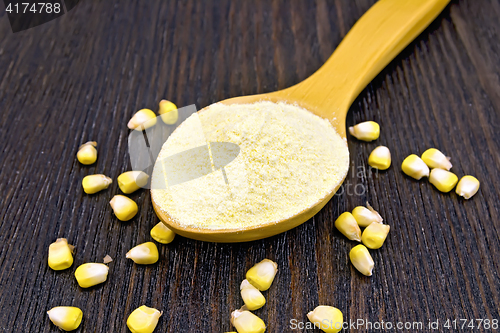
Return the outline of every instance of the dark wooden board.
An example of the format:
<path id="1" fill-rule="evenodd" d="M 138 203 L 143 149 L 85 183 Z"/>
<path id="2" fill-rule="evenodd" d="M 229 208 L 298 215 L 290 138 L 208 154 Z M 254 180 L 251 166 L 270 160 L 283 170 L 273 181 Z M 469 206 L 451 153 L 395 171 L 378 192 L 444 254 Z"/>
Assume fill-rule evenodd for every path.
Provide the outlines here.
<path id="1" fill-rule="evenodd" d="M 313 219 L 290 231 L 265 240 L 241 244 L 213 244 L 178 237 L 172 244 L 159 246 L 161 259 L 155 266 L 136 266 L 124 256 L 133 245 L 150 240 L 149 231 L 157 222 L 147 190 L 131 194 L 141 211 L 131 222 L 118 222 L 107 203 L 119 191 L 115 181 L 108 190 L 95 195 L 84 195 L 80 181 L 86 174 L 103 173 L 114 178 L 129 168 L 126 122 L 136 110 L 146 107 L 156 110 L 159 99 L 166 98 L 182 106 L 195 103 L 199 108 L 229 97 L 272 91 L 300 82 L 321 66 L 355 22 L 375 1 L 371 0 L 263 1 L 85 1 L 61 18 L 13 35 L 2 6 L 0 21 L 0 332 L 57 332 L 45 312 L 56 305 L 75 305 L 83 309 L 85 319 L 77 332 L 125 332 L 128 313 L 144 303 L 164 311 L 156 332 L 230 332 L 230 312 L 242 305 L 238 287 L 247 269 L 262 258 L 271 258 L 280 265 L 276 281 L 267 293 L 267 306 L 255 312 L 268 324 L 268 332 L 303 332 L 290 329 L 290 320 L 306 321 L 306 313 L 319 304 L 334 305 L 343 311 L 345 320 L 364 319 L 373 322 L 423 322 L 468 319 L 500 319 L 500 170 L 500 23 L 500 3 L 495 0 L 460 0 L 452 4 L 363 91 L 350 110 L 347 125 L 370 119 L 381 123 L 381 138 L 372 144 L 349 139 L 352 166 L 343 188 Z M 338 215 L 369 200 L 391 226 L 390 236 L 382 249 L 372 252 L 376 267 L 372 278 L 362 276 L 349 263 L 348 254 L 354 243 L 345 239 L 332 225 Z M 420 154 L 429 147 L 437 147 L 452 157 L 454 173 L 475 175 L 482 183 L 478 194 L 468 202 L 454 194 L 441 194 L 426 181 L 412 181 L 400 171 L 400 162 L 411 153 Z M 78 287 L 72 273 L 81 262 L 100 261 L 107 253 L 113 257 L 108 282 L 86 291 Z M 47 264 L 48 245 L 61 236 L 77 247 L 73 268 L 60 272 L 52 271 Z M 365 169 L 370 151 L 380 143 L 392 149 L 393 165 L 386 173 Z M 94 166 L 81 166 L 75 157 L 78 146 L 89 139 L 98 141 L 99 158 Z M 362 326 L 359 332 L 379 332 Z"/>

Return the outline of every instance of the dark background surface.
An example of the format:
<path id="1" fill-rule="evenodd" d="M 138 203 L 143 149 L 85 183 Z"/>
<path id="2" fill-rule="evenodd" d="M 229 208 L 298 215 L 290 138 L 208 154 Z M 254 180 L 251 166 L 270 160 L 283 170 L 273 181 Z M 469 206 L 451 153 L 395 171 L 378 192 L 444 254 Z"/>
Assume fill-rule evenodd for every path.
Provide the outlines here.
<path id="1" fill-rule="evenodd" d="M 151 240 L 149 230 L 158 222 L 146 189 L 132 194 L 141 211 L 130 223 L 115 219 L 107 201 L 119 191 L 116 180 L 107 191 L 85 196 L 80 181 L 86 174 L 103 173 L 114 178 L 129 168 L 126 123 L 134 112 L 145 107 L 155 110 L 163 97 L 183 106 L 195 103 L 200 108 L 229 97 L 273 91 L 302 81 L 321 66 L 355 22 L 375 1 L 371 0 L 299 1 L 85 1 L 62 17 L 29 30 L 13 34 L 2 6 L 0 21 L 0 332 L 58 332 L 45 313 L 58 304 L 81 307 L 85 318 L 77 332 L 126 332 L 127 315 L 142 303 L 164 311 L 156 332 L 221 332 L 230 330 L 230 312 L 242 305 L 238 287 L 247 269 L 262 258 L 271 258 L 279 264 L 277 279 L 266 294 L 267 306 L 255 312 L 268 324 L 268 332 L 300 332 L 289 328 L 291 318 L 306 322 L 306 313 L 319 304 L 334 305 L 343 311 L 345 320 L 406 322 L 462 319 L 500 319 L 500 200 L 500 135 L 500 3 L 495 0 L 462 0 L 453 3 L 361 93 L 348 114 L 347 125 L 370 119 L 381 123 L 381 139 L 368 144 L 349 138 L 352 168 L 345 182 L 343 194 L 337 195 L 311 220 L 290 231 L 268 239 L 242 244 L 214 244 L 177 237 L 171 245 L 159 245 L 161 260 L 152 266 L 138 266 L 125 259 L 125 253 L 136 244 Z M 348 253 L 355 244 L 344 238 L 332 225 L 337 215 L 369 200 L 392 228 L 383 248 L 372 252 L 375 263 L 373 278 L 364 277 L 349 264 Z M 426 181 L 413 181 L 400 171 L 400 162 L 411 153 L 420 154 L 429 147 L 436 147 L 452 157 L 453 171 L 460 177 L 469 173 L 482 181 L 479 193 L 468 202 L 454 194 L 441 194 Z M 100 261 L 107 253 L 113 257 L 108 282 L 87 290 L 79 288 L 72 273 L 83 262 Z M 56 273 L 47 266 L 47 247 L 60 236 L 76 246 L 75 263 L 70 269 Z M 370 151 L 379 144 L 390 147 L 394 165 L 386 172 L 363 171 Z M 75 156 L 79 145 L 91 139 L 98 142 L 99 159 L 93 166 L 81 166 Z M 361 195 L 352 194 L 356 185 Z"/>

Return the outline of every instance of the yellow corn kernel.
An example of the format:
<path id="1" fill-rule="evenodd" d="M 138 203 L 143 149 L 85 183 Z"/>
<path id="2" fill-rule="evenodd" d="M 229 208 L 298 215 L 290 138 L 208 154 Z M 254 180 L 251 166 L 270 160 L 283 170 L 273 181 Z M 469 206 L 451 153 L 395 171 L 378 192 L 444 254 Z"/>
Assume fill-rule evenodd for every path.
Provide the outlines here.
<path id="1" fill-rule="evenodd" d="M 429 182 L 435 186 L 439 191 L 444 192 L 449 192 L 455 187 L 456 183 L 457 185 L 458 177 L 453 173 L 439 168 L 435 168 L 431 170 L 429 178 Z"/>
<path id="2" fill-rule="evenodd" d="M 335 227 L 345 236 L 350 240 L 361 242 L 361 231 L 357 222 L 353 215 L 349 212 L 345 212 L 339 216 L 335 222 Z"/>
<path id="3" fill-rule="evenodd" d="M 63 270 L 69 268 L 73 263 L 73 258 L 72 254 L 74 247 L 68 244 L 67 240 L 64 238 L 59 238 L 49 246 L 48 263 L 49 267 L 54 270 Z"/>
<path id="4" fill-rule="evenodd" d="M 358 124 L 352 127 L 349 127 L 349 131 L 351 135 L 355 137 L 359 140 L 366 141 L 372 141 L 378 139 L 380 134 L 380 128 L 379 124 L 373 121 L 367 121 Z"/>
<path id="5" fill-rule="evenodd" d="M 169 229 L 164 223 L 160 222 L 152 228 L 150 233 L 152 238 L 158 242 L 163 244 L 167 244 L 172 242 L 175 237 L 175 233 L 170 229 Z"/>
<path id="6" fill-rule="evenodd" d="M 238 310 L 234 310 L 231 315 L 231 323 L 236 329 L 238 333 L 262 333 L 266 331 L 266 326 L 262 319 L 257 316 L 249 311 L 243 310 L 244 311 Z"/>
<path id="7" fill-rule="evenodd" d="M 381 170 L 385 170 L 389 168 L 391 164 L 391 156 L 390 151 L 387 147 L 383 146 L 378 146 L 373 150 L 369 156 L 368 160 L 368 164 L 372 167 Z"/>
<path id="8" fill-rule="evenodd" d="M 373 249 L 377 249 L 381 247 L 385 241 L 390 230 L 390 226 L 385 224 L 379 223 L 372 223 L 363 231 L 361 239 L 363 244 L 368 248 Z"/>
<path id="9" fill-rule="evenodd" d="M 84 190 L 85 193 L 89 194 L 93 194 L 105 189 L 107 189 L 112 182 L 112 179 L 102 174 L 96 174 L 92 175 L 89 175 L 83 178 L 82 182 L 82 186 Z"/>
<path id="10" fill-rule="evenodd" d="M 147 185 L 149 176 L 145 173 L 141 171 L 129 171 L 121 174 L 117 179 L 118 185 L 120 189 L 123 193 L 128 194 L 132 193 L 141 188 Z"/>
<path id="11" fill-rule="evenodd" d="M 127 125 L 129 129 L 131 129 L 141 131 L 149 128 L 155 125 L 157 121 L 156 116 L 156 115 L 152 110 L 146 109 L 142 109 L 138 111 L 137 111 L 130 120 Z"/>
<path id="12" fill-rule="evenodd" d="M 260 291 L 251 284 L 246 279 L 242 281 L 240 286 L 241 296 L 248 310 L 256 310 L 264 306 L 266 302 L 265 298 Z"/>
<path id="13" fill-rule="evenodd" d="M 136 215 L 138 211 L 138 207 L 136 203 L 131 199 L 125 196 L 121 195 L 116 195 L 111 199 L 110 204 L 117 218 L 122 221 L 127 221 L 131 219 Z"/>
<path id="14" fill-rule="evenodd" d="M 425 162 L 421 158 L 414 154 L 412 154 L 405 158 L 405 159 L 402 163 L 402 171 L 407 175 L 419 181 L 422 177 L 429 177 L 429 172 L 430 172 L 429 168 Z"/>
<path id="15" fill-rule="evenodd" d="M 452 165 L 449 158 L 445 156 L 442 152 L 434 148 L 430 148 L 423 153 L 421 157 L 422 159 L 426 164 L 429 168 L 438 168 L 446 170 L 450 170 L 452 166 Z"/>
<path id="16" fill-rule="evenodd" d="M 474 177 L 469 175 L 465 175 L 467 176 L 462 177 L 458 183 L 456 190 L 456 193 L 466 199 L 470 198 L 477 193 L 480 185 L 480 183 L 477 178 Z"/>
<path id="17" fill-rule="evenodd" d="M 177 106 L 173 103 L 167 100 L 161 100 L 159 104 L 159 113 L 163 122 L 166 124 L 171 125 L 176 123 L 178 119 L 178 111 Z"/>
<path id="18" fill-rule="evenodd" d="M 352 212 L 352 215 L 355 219 L 357 223 L 360 227 L 366 227 L 372 223 L 374 222 L 377 223 L 382 223 L 383 219 L 377 211 L 375 211 L 367 202 L 367 207 L 359 206 L 355 207 Z"/>
<path id="19" fill-rule="evenodd" d="M 334 307 L 321 305 L 317 307 L 312 311 L 307 314 L 308 319 L 317 327 L 323 331 L 329 333 L 335 333 L 339 332 L 342 328 L 343 322 L 343 316 L 342 312 L 338 309 Z"/>
<path id="20" fill-rule="evenodd" d="M 131 259 L 138 264 L 152 264 L 157 262 L 159 258 L 159 255 L 157 247 L 153 242 L 147 242 L 142 244 L 138 245 L 133 248 L 126 254 L 126 258 Z"/>
<path id="21" fill-rule="evenodd" d="M 90 141 L 80 146 L 78 151 L 77 154 L 77 158 L 79 162 L 85 165 L 89 165 L 95 163 L 97 159 L 97 152 L 96 148 L 97 144 L 95 141 Z"/>
<path id="22" fill-rule="evenodd" d="M 76 279 L 80 287 L 84 288 L 88 288 L 104 282 L 106 281 L 109 269 L 107 265 L 99 263 L 86 263 L 81 265 L 76 269 L 75 274 Z"/>
<path id="23" fill-rule="evenodd" d="M 61 329 L 65 331 L 72 331 L 77 329 L 82 321 L 83 315 L 82 311 L 78 307 L 63 306 L 59 306 L 53 308 L 47 312 L 48 316 L 52 323 Z"/>
<path id="24" fill-rule="evenodd" d="M 364 245 L 360 244 L 351 249 L 349 254 L 351 262 L 356 269 L 364 275 L 371 276 L 374 265 L 373 260 L 368 250 Z"/>
<path id="25" fill-rule="evenodd" d="M 127 325 L 132 333 L 152 333 L 155 329 L 158 323 L 159 319 L 162 314 L 158 309 L 152 308 L 143 305 L 133 311 L 129 316 L 127 320 Z"/>
<path id="26" fill-rule="evenodd" d="M 264 291 L 269 289 L 278 271 L 278 267 L 276 263 L 269 259 L 265 259 L 260 262 L 256 264 L 246 272 L 246 279 L 254 286 L 260 291 Z"/>

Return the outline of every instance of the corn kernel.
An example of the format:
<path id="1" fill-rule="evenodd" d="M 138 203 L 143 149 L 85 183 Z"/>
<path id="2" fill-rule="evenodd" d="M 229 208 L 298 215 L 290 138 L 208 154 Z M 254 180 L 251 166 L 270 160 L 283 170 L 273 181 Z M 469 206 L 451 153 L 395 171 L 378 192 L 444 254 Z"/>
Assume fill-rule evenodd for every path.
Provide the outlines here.
<path id="1" fill-rule="evenodd" d="M 74 247 L 68 244 L 67 240 L 64 238 L 59 238 L 49 246 L 48 263 L 49 267 L 54 270 L 63 270 L 69 268 L 73 263 L 73 258 L 72 254 Z"/>
<path id="2" fill-rule="evenodd" d="M 138 211 L 138 207 L 136 203 L 131 199 L 125 196 L 121 195 L 116 195 L 111 199 L 110 204 L 117 218 L 122 221 L 127 221 L 131 219 L 136 215 Z"/>
<path id="3" fill-rule="evenodd" d="M 372 223 L 374 222 L 377 223 L 382 223 L 383 219 L 377 211 L 375 211 L 367 202 L 367 207 L 359 206 L 355 207 L 352 212 L 352 215 L 355 219 L 357 223 L 360 227 L 366 227 Z"/>
<path id="4" fill-rule="evenodd" d="M 76 279 L 80 287 L 84 288 L 88 288 L 104 282 L 106 281 L 109 269 L 107 265 L 99 263 L 87 263 L 81 265 L 76 269 L 75 274 Z"/>
<path id="5" fill-rule="evenodd" d="M 82 182 L 82 186 L 84 190 L 85 193 L 89 194 L 93 194 L 105 189 L 107 189 L 112 182 L 112 179 L 104 175 L 100 174 L 95 174 L 93 175 L 89 175 L 83 178 Z"/>
<path id="6" fill-rule="evenodd" d="M 153 242 L 147 242 L 142 244 L 138 245 L 133 248 L 126 254 L 126 258 L 131 259 L 138 264 L 152 264 L 157 262 L 159 258 L 159 255 L 157 247 Z"/>
<path id="7" fill-rule="evenodd" d="M 446 170 L 450 170 L 452 166 L 452 165 L 449 158 L 445 156 L 442 152 L 434 148 L 430 148 L 423 153 L 421 157 L 422 159 L 426 164 L 429 168 L 438 168 Z"/>
<path id="8" fill-rule="evenodd" d="M 317 307 L 312 311 L 307 314 L 308 319 L 317 327 L 323 331 L 329 333 L 335 333 L 339 332 L 342 328 L 343 322 L 343 316 L 342 312 L 338 309 L 334 307 L 330 306 L 324 306 L 322 305 Z"/>
<path id="9" fill-rule="evenodd" d="M 474 177 L 469 175 L 465 175 L 467 176 L 462 177 L 458 183 L 456 190 L 456 193 L 466 199 L 470 198 L 477 193 L 480 185 L 480 183 L 477 178 Z"/>
<path id="10" fill-rule="evenodd" d="M 152 111 L 148 109 L 142 109 L 138 111 L 137 111 L 130 120 L 127 125 L 129 129 L 131 129 L 141 131 L 149 128 L 155 125 L 157 121 L 156 116 L 156 114 Z"/>
<path id="11" fill-rule="evenodd" d="M 97 159 L 97 152 L 96 148 L 97 144 L 95 141 L 90 141 L 80 146 L 78 151 L 77 154 L 77 158 L 79 162 L 85 165 L 89 165 L 95 163 Z"/>
<path id="12" fill-rule="evenodd" d="M 335 227 L 345 236 L 350 240 L 361 242 L 361 231 L 358 224 L 356 220 L 352 214 L 348 212 L 345 212 L 339 216 L 335 222 Z"/>
<path id="13" fill-rule="evenodd" d="M 133 311 L 129 316 L 127 320 L 127 325 L 132 333 L 152 333 L 155 329 L 158 323 L 159 319 L 162 314 L 159 310 L 152 308 L 143 305 Z"/>
<path id="14" fill-rule="evenodd" d="M 176 123 L 178 119 L 178 111 L 177 106 L 173 103 L 167 100 L 161 100 L 159 104 L 159 113 L 163 122 L 168 125 L 172 125 Z"/>
<path id="15" fill-rule="evenodd" d="M 266 331 L 266 326 L 264 322 L 257 316 L 249 311 L 243 310 L 245 311 L 238 310 L 234 310 L 231 315 L 231 323 L 236 329 L 238 333 L 262 333 Z"/>
<path id="16" fill-rule="evenodd" d="M 103 263 L 106 264 L 107 264 L 113 261 L 112 257 L 110 255 L 106 255 L 103 259 Z"/>
<path id="17" fill-rule="evenodd" d="M 118 185 L 120 189 L 123 193 L 128 194 L 132 193 L 141 188 L 147 185 L 149 176 L 145 173 L 141 171 L 129 171 L 121 174 L 117 179 Z"/>
<path id="18" fill-rule="evenodd" d="M 265 298 L 260 291 L 251 284 L 246 279 L 242 281 L 240 286 L 241 296 L 248 310 L 256 310 L 264 306 L 266 302 Z"/>
<path id="19" fill-rule="evenodd" d="M 77 329 L 82 321 L 83 315 L 82 311 L 78 307 L 63 306 L 59 306 L 53 308 L 47 312 L 48 316 L 52 323 L 61 329 L 65 331 L 72 331 Z"/>
<path id="20" fill-rule="evenodd" d="M 373 121 L 367 121 L 358 124 L 352 127 L 349 127 L 349 133 L 359 140 L 366 141 L 372 141 L 378 139 L 380 134 L 380 128 L 379 124 Z"/>
<path id="21" fill-rule="evenodd" d="M 172 242 L 175 237 L 175 233 L 170 229 L 169 229 L 164 223 L 160 222 L 152 228 L 150 233 L 152 238 L 158 242 L 163 244 L 167 244 Z"/>
<path id="22" fill-rule="evenodd" d="M 351 262 L 356 269 L 363 274 L 367 276 L 371 276 L 374 265 L 373 260 L 368 250 L 364 245 L 360 244 L 351 249 L 350 254 L 349 254 Z"/>
<path id="23" fill-rule="evenodd" d="M 402 163 L 402 171 L 407 175 L 419 181 L 422 177 L 429 177 L 429 172 L 430 172 L 429 168 L 421 158 L 414 154 L 410 154 Z"/>
<path id="24" fill-rule="evenodd" d="M 276 263 L 268 259 L 265 259 L 260 262 L 256 264 L 246 272 L 246 279 L 254 286 L 260 291 L 264 291 L 269 289 L 277 273 L 278 267 Z"/>
<path id="25" fill-rule="evenodd" d="M 373 150 L 369 156 L 368 160 L 368 164 L 374 168 L 381 170 L 385 170 L 389 168 L 391 164 L 391 156 L 390 151 L 387 147 L 383 146 L 378 146 Z"/>
<path id="26" fill-rule="evenodd" d="M 429 182 L 435 186 L 439 191 L 444 192 L 449 192 L 455 187 L 456 183 L 457 185 L 458 177 L 453 173 L 439 168 L 435 168 L 431 170 L 429 178 Z"/>
<path id="27" fill-rule="evenodd" d="M 372 223 L 363 231 L 361 239 L 363 244 L 368 248 L 373 249 L 377 249 L 381 247 L 385 241 L 390 230 L 390 226 L 385 224 L 379 223 Z"/>

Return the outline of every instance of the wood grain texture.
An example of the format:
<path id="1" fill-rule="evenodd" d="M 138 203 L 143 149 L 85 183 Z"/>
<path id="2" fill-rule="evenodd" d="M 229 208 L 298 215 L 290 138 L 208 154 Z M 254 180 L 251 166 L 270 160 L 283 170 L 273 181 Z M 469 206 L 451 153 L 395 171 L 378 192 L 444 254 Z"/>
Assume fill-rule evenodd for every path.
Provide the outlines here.
<path id="1" fill-rule="evenodd" d="M 407 322 L 481 318 L 500 319 L 500 174 L 500 139 L 498 135 L 500 120 L 500 6 L 496 0 L 456 0 L 360 94 L 348 113 L 347 126 L 368 119 L 381 123 L 381 138 L 369 144 L 348 138 L 352 167 L 341 191 L 314 218 L 297 228 L 269 239 L 241 244 L 212 244 L 178 237 L 172 244 L 159 246 L 161 259 L 157 264 L 143 267 L 126 260 L 124 254 L 134 245 L 150 240 L 149 231 L 157 222 L 147 190 L 131 194 L 141 211 L 131 222 L 118 222 L 107 203 L 119 190 L 115 181 L 108 190 L 94 195 L 84 195 L 80 181 L 86 174 L 103 173 L 114 178 L 129 168 L 126 123 L 133 113 L 144 106 L 155 110 L 160 99 L 167 98 L 181 106 L 195 103 L 200 108 L 227 97 L 275 91 L 302 81 L 322 65 L 357 19 L 373 4 L 375 0 L 259 1 L 84 1 L 58 20 L 12 35 L 3 7 L 0 13 L 0 283 L 0 332 L 58 332 L 45 313 L 54 305 L 80 306 L 85 318 L 77 332 L 126 332 L 126 317 L 142 303 L 165 311 L 155 332 L 221 332 L 230 330 L 230 312 L 242 305 L 238 287 L 247 269 L 265 257 L 278 261 L 279 273 L 267 295 L 267 306 L 255 312 L 268 324 L 268 332 L 306 332 L 289 328 L 290 319 L 306 320 L 305 314 L 319 304 L 332 304 L 343 311 L 345 320 Z M 348 254 L 353 245 L 332 226 L 338 215 L 368 201 L 377 208 L 392 229 L 384 248 L 372 252 L 376 267 L 372 278 L 363 277 L 349 263 Z M 421 154 L 427 147 L 437 147 L 452 157 L 453 171 L 458 175 L 472 174 L 482 182 L 479 193 L 469 201 L 436 191 L 427 181 L 413 181 L 400 172 L 400 162 L 411 153 Z M 107 283 L 87 290 L 79 288 L 72 274 L 81 263 L 101 260 L 108 253 L 114 258 Z M 48 245 L 61 236 L 77 247 L 73 268 L 55 273 L 46 265 Z M 365 169 L 370 150 L 380 144 L 390 147 L 394 164 L 386 173 Z M 98 142 L 99 159 L 94 166 L 81 166 L 75 158 L 78 145 L 91 139 Z M 362 326 L 359 332 L 379 332 Z"/>

